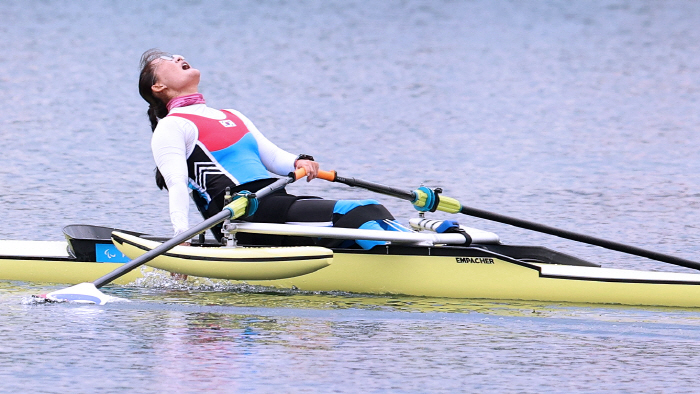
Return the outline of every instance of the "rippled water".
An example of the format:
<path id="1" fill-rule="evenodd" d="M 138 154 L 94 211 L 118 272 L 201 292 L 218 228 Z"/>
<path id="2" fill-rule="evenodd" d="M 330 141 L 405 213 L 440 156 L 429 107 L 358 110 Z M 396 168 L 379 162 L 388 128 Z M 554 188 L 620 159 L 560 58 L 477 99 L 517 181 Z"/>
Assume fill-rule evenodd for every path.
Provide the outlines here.
<path id="1" fill-rule="evenodd" d="M 170 234 L 166 195 L 154 187 L 145 104 L 136 91 L 138 57 L 151 46 L 182 54 L 203 73 L 201 89 L 211 106 L 237 108 L 250 117 L 268 137 L 287 150 L 313 154 L 325 169 L 406 189 L 425 183 L 476 207 L 696 260 L 700 247 L 700 163 L 697 159 L 700 87 L 700 4 L 690 1 L 656 2 L 637 1 L 537 2 L 479 1 L 310 1 L 300 2 L 268 1 L 0 2 L 0 88 L 6 98 L 0 108 L 0 181 L 3 185 L 0 239 L 62 239 L 61 227 L 75 223 L 106 225 L 164 235 Z M 108 288 L 135 301 L 106 307 L 24 304 L 23 297 L 47 290 L 46 284 L 0 283 L 0 372 L 3 392 L 303 392 L 482 392 L 604 391 L 691 392 L 696 384 L 699 314 L 693 310 L 611 308 L 353 296 L 345 294 L 268 293 L 257 289 L 150 285 Z M 685 270 L 465 216 L 463 223 L 497 232 L 506 243 L 544 245 L 617 268 Z M 415 213 L 407 203 L 319 181 L 291 185 L 293 192 L 334 197 L 377 197 L 403 220 Z"/>

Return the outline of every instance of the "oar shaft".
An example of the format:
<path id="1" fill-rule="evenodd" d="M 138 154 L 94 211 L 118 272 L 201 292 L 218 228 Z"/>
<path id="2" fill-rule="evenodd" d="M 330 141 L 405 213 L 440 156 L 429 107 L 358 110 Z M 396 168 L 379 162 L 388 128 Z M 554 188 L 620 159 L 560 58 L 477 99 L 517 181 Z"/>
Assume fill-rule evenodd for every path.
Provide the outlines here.
<path id="1" fill-rule="evenodd" d="M 281 178 L 269 185 L 261 189 L 254 193 L 256 198 L 261 198 L 266 196 L 282 188 L 288 184 L 293 182 L 298 179 L 304 176 L 305 171 L 298 172 L 292 173 L 286 178 Z"/>
<path id="2" fill-rule="evenodd" d="M 354 178 L 339 177 L 335 171 L 319 171 L 318 177 L 333 182 L 338 182 L 350 186 L 363 188 L 375 192 L 395 197 L 409 201 L 413 201 L 415 198 L 414 192 L 402 190 L 376 183 Z"/>
<path id="3" fill-rule="evenodd" d="M 460 213 L 467 215 L 511 225 L 517 227 L 540 232 L 575 241 L 602 247 L 608 249 L 655 260 L 681 266 L 700 270 L 700 263 L 685 259 L 652 251 L 637 247 L 616 242 L 574 232 L 560 229 L 545 225 L 486 211 L 474 208 L 462 206 Z"/>

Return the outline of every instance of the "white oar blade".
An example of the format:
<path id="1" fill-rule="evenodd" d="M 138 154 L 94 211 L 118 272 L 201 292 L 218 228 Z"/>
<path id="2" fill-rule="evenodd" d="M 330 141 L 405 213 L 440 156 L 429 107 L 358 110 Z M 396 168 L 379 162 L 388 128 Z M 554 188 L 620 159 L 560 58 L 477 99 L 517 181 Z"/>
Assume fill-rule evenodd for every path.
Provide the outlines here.
<path id="1" fill-rule="evenodd" d="M 85 283 L 82 283 L 46 294 L 45 297 L 48 301 L 57 302 L 66 302 L 81 303 L 103 305 L 109 302 L 124 301 L 128 301 L 125 299 L 106 295 L 96 288 L 94 284 L 89 282 Z"/>

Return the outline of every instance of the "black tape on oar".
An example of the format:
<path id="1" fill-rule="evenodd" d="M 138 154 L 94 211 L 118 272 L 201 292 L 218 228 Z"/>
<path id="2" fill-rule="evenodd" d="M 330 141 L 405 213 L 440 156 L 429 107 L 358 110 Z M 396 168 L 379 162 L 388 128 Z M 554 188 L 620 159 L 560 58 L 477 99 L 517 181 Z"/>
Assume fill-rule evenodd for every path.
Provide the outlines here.
<path id="1" fill-rule="evenodd" d="M 346 178 L 335 175 L 334 182 L 342 183 L 354 187 L 359 187 L 379 193 L 388 195 L 410 201 L 415 199 L 415 196 L 413 192 L 408 192 L 383 185 L 354 178 Z"/>

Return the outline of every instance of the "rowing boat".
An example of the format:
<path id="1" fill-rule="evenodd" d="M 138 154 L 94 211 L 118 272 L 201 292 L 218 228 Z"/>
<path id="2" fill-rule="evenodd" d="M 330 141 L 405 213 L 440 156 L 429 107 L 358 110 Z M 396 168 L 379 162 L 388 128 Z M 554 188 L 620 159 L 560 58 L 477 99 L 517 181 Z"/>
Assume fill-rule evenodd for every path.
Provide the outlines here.
<path id="1" fill-rule="evenodd" d="M 700 274 L 659 272 L 606 268 L 545 247 L 503 245 L 496 234 L 460 226 L 457 232 L 439 233 L 429 230 L 438 227 L 434 221 L 411 219 L 411 226 L 418 231 L 407 233 L 351 229 L 317 228 L 307 226 L 230 222 L 227 227 L 230 233 L 247 232 L 263 234 L 276 234 L 306 238 L 375 239 L 387 242 L 370 249 L 303 247 L 223 247 L 212 241 L 193 239 L 192 246 L 178 246 L 147 263 L 151 267 L 191 275 L 240 281 L 254 285 L 310 291 L 337 291 L 383 295 L 390 294 L 455 298 L 685 307 L 700 307 Z M 110 271 L 127 261 L 155 248 L 165 239 L 138 233 L 96 226 L 74 225 L 65 228 L 66 241 L 0 241 L 0 279 L 38 282 L 77 283 L 86 281 Z M 143 271 L 135 270 L 120 278 L 117 283 L 128 283 L 144 275 Z"/>
<path id="2" fill-rule="evenodd" d="M 542 247 L 503 245 L 495 234 L 461 226 L 459 232 L 442 234 L 432 232 L 398 233 L 381 231 L 309 227 L 292 225 L 237 222 L 228 227 L 232 233 L 240 232 L 349 239 L 371 239 L 387 241 L 387 245 L 376 246 L 370 250 L 350 249 L 333 249 L 333 263 L 324 268 L 304 275 L 274 280 L 249 280 L 249 284 L 281 288 L 294 288 L 307 291 L 341 291 L 369 294 L 397 294 L 421 296 L 475 299 L 486 299 L 684 307 L 700 307 L 700 274 L 677 273 L 603 268 L 596 264 Z M 139 236 L 129 236 L 115 232 L 112 237 L 116 245 L 133 258 L 151 249 Z M 440 223 L 419 218 L 410 220 L 412 227 L 422 230 L 439 227 Z M 160 260 L 156 257 L 149 265 Z"/>

